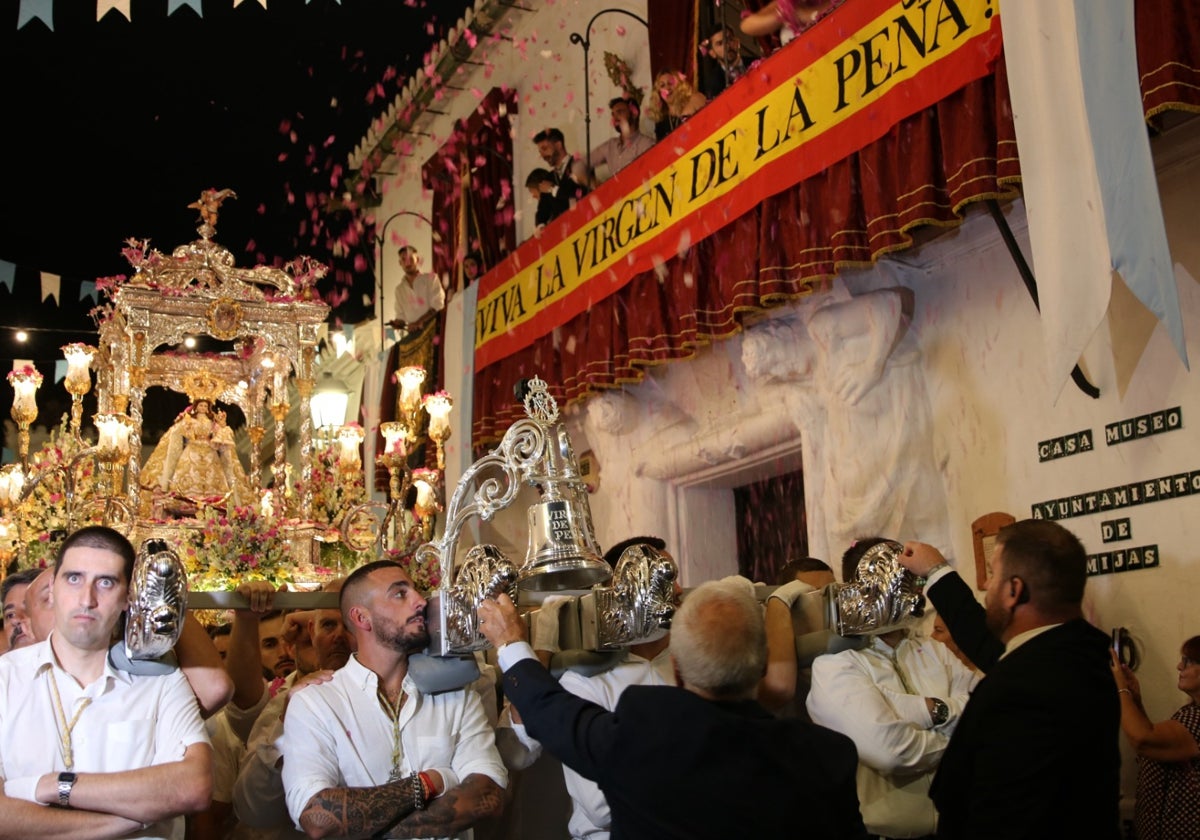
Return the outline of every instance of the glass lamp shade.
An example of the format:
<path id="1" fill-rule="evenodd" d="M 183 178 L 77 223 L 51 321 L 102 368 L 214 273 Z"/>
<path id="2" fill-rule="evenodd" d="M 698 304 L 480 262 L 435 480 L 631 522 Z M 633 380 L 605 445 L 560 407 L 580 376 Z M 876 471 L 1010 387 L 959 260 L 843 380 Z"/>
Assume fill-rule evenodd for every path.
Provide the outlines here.
<path id="1" fill-rule="evenodd" d="M 431 437 L 435 439 L 444 439 L 448 438 L 450 430 L 449 416 L 453 406 L 452 399 L 442 391 L 425 397 L 424 406 L 430 418 L 429 431 Z"/>
<path id="2" fill-rule="evenodd" d="M 359 454 L 359 447 L 364 439 L 364 434 L 362 428 L 356 425 L 341 426 L 338 435 L 338 439 L 340 446 L 338 458 L 340 463 L 343 467 L 352 468 L 358 466 L 361 462 Z"/>
<path id="3" fill-rule="evenodd" d="M 406 436 L 406 430 L 404 424 L 396 421 L 388 421 L 381 424 L 380 428 L 385 440 L 385 454 L 394 454 L 407 455 L 405 446 Z"/>
<path id="4" fill-rule="evenodd" d="M 10 464 L 0 469 L 0 501 L 7 503 L 14 503 L 19 502 L 24 488 L 25 476 L 17 464 Z"/>
<path id="5" fill-rule="evenodd" d="M 90 388 L 90 366 L 96 352 L 95 348 L 79 343 L 71 343 L 61 348 L 67 363 L 67 370 L 65 378 L 65 386 L 70 393 L 86 393 Z"/>
<path id="6" fill-rule="evenodd" d="M 20 422 L 32 422 L 37 416 L 36 393 L 42 382 L 42 375 L 36 371 L 12 371 L 7 377 L 14 390 L 13 417 Z"/>
<path id="7" fill-rule="evenodd" d="M 426 377 L 426 372 L 422 366 L 409 366 L 399 370 L 398 379 L 400 386 L 400 403 L 404 412 L 410 414 L 416 411 L 420 405 L 421 395 L 421 389 Z"/>
<path id="8" fill-rule="evenodd" d="M 129 447 L 129 437 L 132 431 L 132 425 L 127 417 L 117 414 L 96 414 L 93 419 L 98 431 L 98 439 L 97 446 L 102 450 L 118 454 L 123 457 L 128 455 Z"/>

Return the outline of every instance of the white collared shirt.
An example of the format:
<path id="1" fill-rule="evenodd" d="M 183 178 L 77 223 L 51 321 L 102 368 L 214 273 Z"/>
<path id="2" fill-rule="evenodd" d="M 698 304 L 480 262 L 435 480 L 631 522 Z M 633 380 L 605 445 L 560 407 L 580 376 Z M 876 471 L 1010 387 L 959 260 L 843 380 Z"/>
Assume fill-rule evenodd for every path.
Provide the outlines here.
<path id="1" fill-rule="evenodd" d="M 860 756 L 857 783 L 861 810 L 869 833 L 892 837 L 932 834 L 936 825 L 935 809 L 927 794 L 934 773 L 978 676 L 966 667 L 942 643 L 921 637 L 905 638 L 893 649 L 876 635 L 868 648 L 818 656 L 812 664 L 812 682 L 806 704 L 813 722 L 845 734 L 853 740 Z M 926 697 L 935 697 L 944 700 L 951 711 L 947 722 L 934 728 Z"/>
<path id="2" fill-rule="evenodd" d="M 114 668 L 107 660 L 102 675 L 84 688 L 57 663 L 49 640 L 0 656 L 0 769 L 6 796 L 36 801 L 36 785 L 41 775 L 66 771 L 51 680 L 55 679 L 66 720 L 72 720 L 84 699 L 88 700 L 70 734 L 75 773 L 119 772 L 183 760 L 187 747 L 208 741 L 196 699 L 180 670 L 165 676 L 137 676 Z M 182 817 L 150 825 L 146 831 L 129 836 L 152 838 L 182 837 Z"/>
<path id="3" fill-rule="evenodd" d="M 1028 630 L 1013 637 L 1006 643 L 1005 650 L 1000 659 L 1005 658 L 1019 647 L 1045 632 L 1061 625 L 1061 622 L 1052 624 L 1044 625 Z"/>
<path id="4" fill-rule="evenodd" d="M 396 318 L 409 324 L 413 324 L 430 311 L 441 311 L 445 305 L 445 292 L 438 277 L 430 272 L 417 275 L 410 284 L 406 276 L 396 283 L 394 292 L 395 298 L 394 305 Z"/>
<path id="5" fill-rule="evenodd" d="M 300 815 L 311 798 L 323 789 L 343 787 L 376 787 L 387 783 L 392 769 L 394 727 L 378 700 L 378 677 L 352 656 L 329 682 L 293 691 L 284 721 L 284 732 L 277 745 L 284 758 L 282 778 L 289 813 L 298 827 Z M 400 771 L 402 775 L 431 769 L 439 771 L 448 790 L 473 773 L 485 774 L 503 788 L 507 785 L 507 773 L 496 749 L 494 731 L 488 721 L 477 692 L 470 688 L 429 695 L 422 694 L 407 675 L 402 686 L 408 697 L 400 711 Z"/>
<path id="6" fill-rule="evenodd" d="M 610 176 L 615 175 L 655 145 L 655 141 L 645 135 L 636 132 L 626 142 L 625 138 L 618 136 L 610 138 L 595 148 L 590 157 L 591 166 L 596 167 L 606 163 L 609 168 Z"/>

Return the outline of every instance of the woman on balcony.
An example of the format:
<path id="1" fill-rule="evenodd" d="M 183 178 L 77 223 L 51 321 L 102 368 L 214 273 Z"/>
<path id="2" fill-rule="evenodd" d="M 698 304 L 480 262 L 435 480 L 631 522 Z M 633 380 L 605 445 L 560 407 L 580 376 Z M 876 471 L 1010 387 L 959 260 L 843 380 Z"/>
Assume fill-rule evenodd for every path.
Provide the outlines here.
<path id="1" fill-rule="evenodd" d="M 707 104 L 707 99 L 693 87 L 684 74 L 676 70 L 662 70 L 655 78 L 654 87 L 656 95 L 651 98 L 646 110 L 654 121 L 657 139 L 662 139 Z"/>

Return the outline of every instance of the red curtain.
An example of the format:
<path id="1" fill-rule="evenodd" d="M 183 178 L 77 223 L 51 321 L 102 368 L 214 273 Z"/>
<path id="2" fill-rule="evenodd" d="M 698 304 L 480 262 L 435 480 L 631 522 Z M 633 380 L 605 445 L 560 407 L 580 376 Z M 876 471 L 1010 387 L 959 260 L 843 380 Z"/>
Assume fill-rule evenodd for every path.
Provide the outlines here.
<path id="1" fill-rule="evenodd" d="M 513 208 L 511 115 L 516 113 L 516 91 L 493 88 L 469 117 L 461 121 L 439 151 L 430 158 L 423 167 L 423 183 L 432 193 L 431 215 L 434 228 L 432 271 L 447 279 L 452 290 L 458 289 L 458 266 L 463 256 L 473 251 L 481 252 L 485 266 L 493 266 L 516 246 L 515 220 Z"/>
<path id="2" fill-rule="evenodd" d="M 655 0 L 647 5 L 647 12 L 652 78 L 665 69 L 682 71 L 695 86 L 697 81 L 696 64 L 697 50 L 698 0 Z M 649 91 L 647 95 L 654 95 L 654 91 Z"/>
<path id="3" fill-rule="evenodd" d="M 1144 109 L 1148 120 L 1166 111 L 1200 112 L 1200 10 L 1195 2 L 1178 2 L 1174 0 L 1138 0 L 1135 6 L 1135 22 L 1139 67 Z"/>

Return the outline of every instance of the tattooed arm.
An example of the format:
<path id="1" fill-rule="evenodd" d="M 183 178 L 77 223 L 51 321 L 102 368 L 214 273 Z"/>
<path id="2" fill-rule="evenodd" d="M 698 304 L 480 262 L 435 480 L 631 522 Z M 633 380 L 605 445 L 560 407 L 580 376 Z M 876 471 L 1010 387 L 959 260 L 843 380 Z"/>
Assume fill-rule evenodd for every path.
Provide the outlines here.
<path id="1" fill-rule="evenodd" d="M 309 800 L 300 816 L 300 826 L 310 838 L 339 837 L 373 837 L 417 810 L 408 779 L 401 780 L 374 787 L 343 788 L 327 788 L 317 793 Z"/>
<path id="2" fill-rule="evenodd" d="M 483 818 L 498 816 L 503 808 L 503 789 L 493 780 L 484 774 L 470 774 L 456 787 L 430 802 L 425 811 L 413 811 L 387 832 L 387 838 L 418 838 L 451 836 L 470 827 Z"/>

